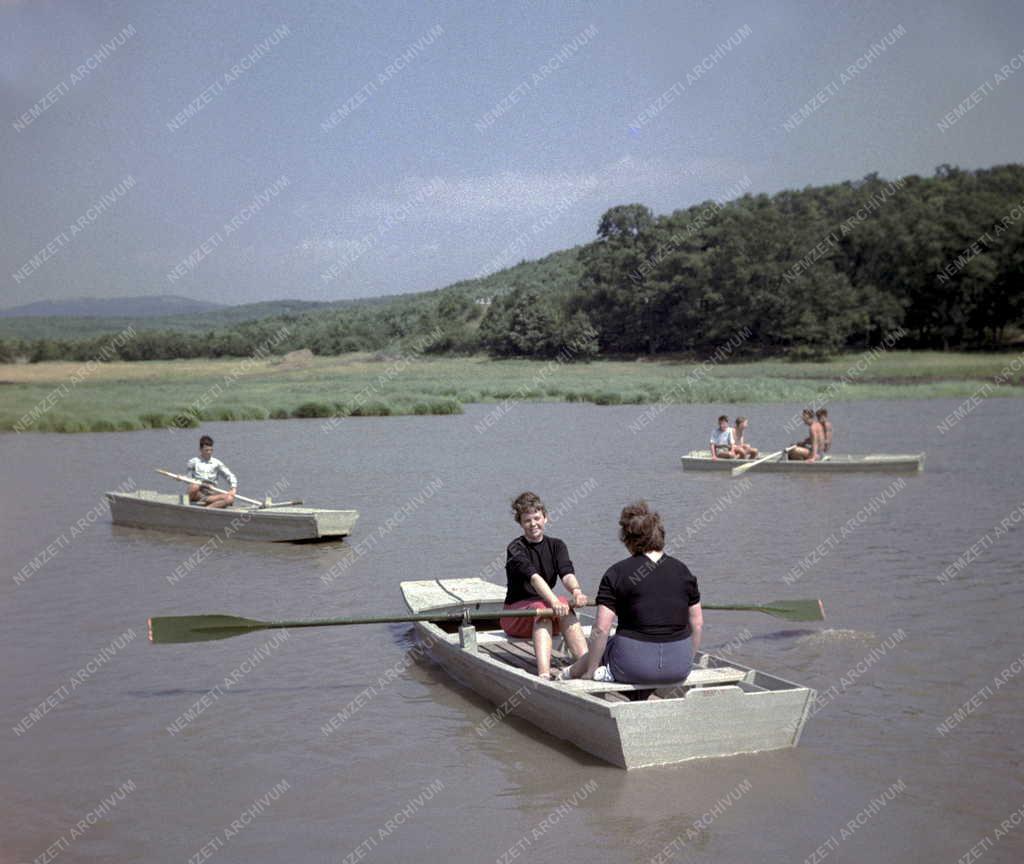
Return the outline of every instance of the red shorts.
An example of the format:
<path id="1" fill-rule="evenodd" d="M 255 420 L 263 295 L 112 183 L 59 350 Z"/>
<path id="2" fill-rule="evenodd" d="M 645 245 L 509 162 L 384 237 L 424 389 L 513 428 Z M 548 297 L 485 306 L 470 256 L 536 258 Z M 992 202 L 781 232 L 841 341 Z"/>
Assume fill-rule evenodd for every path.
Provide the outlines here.
<path id="1" fill-rule="evenodd" d="M 528 638 L 532 637 L 534 626 L 538 619 L 530 617 L 501 617 L 499 621 L 500 626 L 507 635 L 517 638 Z M 550 607 L 543 600 L 521 600 L 504 607 L 510 609 L 549 609 Z M 556 617 L 545 619 L 552 621 L 553 635 L 560 635 L 560 620 Z M 561 596 L 557 598 L 568 605 L 570 601 L 566 598 Z"/>

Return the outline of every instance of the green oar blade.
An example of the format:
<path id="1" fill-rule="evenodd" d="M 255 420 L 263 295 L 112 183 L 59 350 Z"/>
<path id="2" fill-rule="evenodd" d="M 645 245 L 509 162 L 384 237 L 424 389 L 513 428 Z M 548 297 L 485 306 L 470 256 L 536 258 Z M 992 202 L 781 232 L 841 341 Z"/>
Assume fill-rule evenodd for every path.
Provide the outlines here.
<path id="1" fill-rule="evenodd" d="M 763 613 L 789 621 L 817 621 L 824 620 L 825 615 L 821 599 L 810 599 L 780 600 L 758 605 L 705 605 L 704 608 L 716 610 L 754 611 Z"/>
<path id="2" fill-rule="evenodd" d="M 177 643 L 225 639 L 245 633 L 267 628 L 268 624 L 257 620 L 221 614 L 208 614 L 204 615 L 151 617 L 148 621 L 148 636 L 151 643 Z"/>
<path id="3" fill-rule="evenodd" d="M 461 621 L 468 612 L 476 621 L 502 617 L 551 617 L 551 610 L 537 609 L 504 610 L 500 608 L 491 608 L 493 604 L 472 604 L 459 611 L 442 611 L 417 614 L 295 621 L 265 621 L 221 614 L 205 614 L 186 616 L 165 616 L 151 617 L 148 622 L 149 640 L 153 643 L 162 644 L 218 640 L 266 629 L 299 628 L 330 626 L 341 626 L 428 621 Z"/>

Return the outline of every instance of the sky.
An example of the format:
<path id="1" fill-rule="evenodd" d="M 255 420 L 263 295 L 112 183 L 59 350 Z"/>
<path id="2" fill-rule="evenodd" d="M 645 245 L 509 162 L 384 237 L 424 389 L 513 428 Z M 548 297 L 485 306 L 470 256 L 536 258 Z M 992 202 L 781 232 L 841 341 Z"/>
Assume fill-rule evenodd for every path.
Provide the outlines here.
<path id="1" fill-rule="evenodd" d="M 40 300 L 173 294 L 231 304 L 277 299 L 336 300 L 434 289 L 594 239 L 601 214 L 614 205 L 640 202 L 659 215 L 705 201 L 857 179 L 875 171 L 887 180 L 910 174 L 931 176 L 940 163 L 975 169 L 1021 161 L 1024 130 L 1024 7 L 1018 2 L 703 2 L 351 2 L 228 0 L 217 3 L 0 1 L 0 308 Z"/>

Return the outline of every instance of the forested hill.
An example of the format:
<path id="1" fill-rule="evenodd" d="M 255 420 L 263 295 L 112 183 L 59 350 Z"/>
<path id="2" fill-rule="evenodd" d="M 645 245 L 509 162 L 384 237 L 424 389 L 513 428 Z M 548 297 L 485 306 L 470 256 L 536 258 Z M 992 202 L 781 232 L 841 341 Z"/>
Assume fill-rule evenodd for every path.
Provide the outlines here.
<path id="1" fill-rule="evenodd" d="M 57 300 L 42 300 L 14 307 L 0 309 L 0 318 L 49 317 L 148 317 L 182 315 L 205 313 L 224 308 L 223 304 L 173 295 L 144 295 L 133 297 L 101 298 L 86 297 Z"/>
<path id="2" fill-rule="evenodd" d="M 552 356 L 570 344 L 576 356 L 631 353 L 708 352 L 744 333 L 738 353 L 814 356 L 877 344 L 898 331 L 900 347 L 960 348 L 997 346 L 1016 335 L 1024 317 L 1024 165 L 1006 165 L 972 172 L 941 165 L 931 178 L 912 175 L 888 181 L 873 174 L 860 181 L 748 196 L 723 204 L 708 202 L 658 217 L 641 204 L 623 204 L 603 214 L 594 243 L 435 291 L 247 322 L 204 333 L 139 332 L 115 349 L 123 359 L 247 355 L 270 343 L 275 353 L 306 347 L 320 354 L 399 348 L 432 333 L 429 350 L 438 353 L 487 351 L 498 356 Z M 110 340 L 0 342 L 1 357 L 90 359 Z"/>

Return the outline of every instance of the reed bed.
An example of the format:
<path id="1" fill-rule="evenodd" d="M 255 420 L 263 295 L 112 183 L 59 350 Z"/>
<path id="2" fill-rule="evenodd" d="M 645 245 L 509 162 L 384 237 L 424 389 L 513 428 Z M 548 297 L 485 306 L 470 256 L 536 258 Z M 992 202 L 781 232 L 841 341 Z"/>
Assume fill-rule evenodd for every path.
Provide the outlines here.
<path id="1" fill-rule="evenodd" d="M 639 361 L 599 361 L 577 364 L 545 361 L 355 355 L 314 358 L 299 369 L 273 359 L 160 361 L 85 365 L 63 362 L 0 366 L 0 430 L 51 432 L 118 431 L 151 428 L 199 426 L 203 421 L 218 421 L 462 413 L 463 404 L 512 400 L 583 402 L 604 405 L 667 403 L 736 405 L 776 402 L 807 404 L 827 394 L 828 400 L 966 398 L 986 382 L 1000 381 L 985 395 L 1024 396 L 1024 356 L 1009 354 L 947 354 L 932 352 L 891 352 L 864 362 L 864 355 L 849 355 L 824 362 L 764 361 L 714 365 L 675 360 Z"/>

